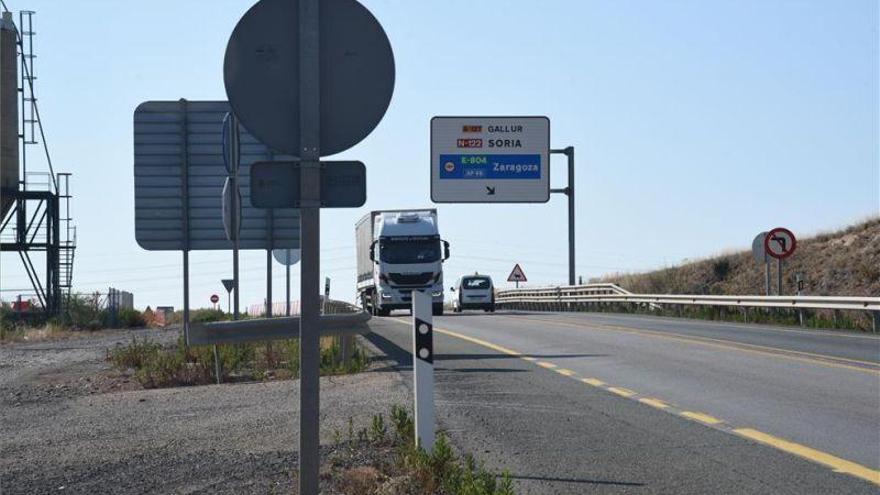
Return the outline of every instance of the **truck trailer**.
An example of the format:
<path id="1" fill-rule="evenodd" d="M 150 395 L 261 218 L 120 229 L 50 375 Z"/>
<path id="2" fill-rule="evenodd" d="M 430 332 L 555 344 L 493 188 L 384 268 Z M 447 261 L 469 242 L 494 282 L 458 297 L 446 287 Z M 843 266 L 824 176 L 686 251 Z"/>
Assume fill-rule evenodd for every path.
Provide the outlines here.
<path id="1" fill-rule="evenodd" d="M 373 211 L 367 214 L 356 224 L 357 278 L 357 299 L 363 308 L 378 316 L 387 316 L 394 309 L 411 309 L 411 291 L 418 290 L 431 293 L 433 315 L 442 315 L 444 298 L 442 264 L 449 256 L 449 243 L 440 238 L 437 222 L 437 213 L 435 209 Z"/>

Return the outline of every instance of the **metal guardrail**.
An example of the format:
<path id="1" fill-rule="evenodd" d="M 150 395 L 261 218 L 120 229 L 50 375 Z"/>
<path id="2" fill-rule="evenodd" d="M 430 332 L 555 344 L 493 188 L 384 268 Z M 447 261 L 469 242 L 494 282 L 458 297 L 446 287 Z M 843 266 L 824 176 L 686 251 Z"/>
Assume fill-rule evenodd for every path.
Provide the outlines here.
<path id="1" fill-rule="evenodd" d="M 587 284 L 578 286 L 563 286 L 529 289 L 513 289 L 499 291 L 496 295 L 496 303 L 499 307 L 510 309 L 563 310 L 572 305 L 599 303 L 630 303 L 655 305 L 670 304 L 798 309 L 856 310 L 874 312 L 880 311 L 880 297 L 810 296 L 759 296 L 737 295 L 728 296 L 710 295 L 632 294 L 613 284 Z"/>
<path id="2" fill-rule="evenodd" d="M 201 345 L 299 338 L 299 315 L 289 317 L 266 318 L 205 323 L 191 323 L 189 335 L 189 345 Z M 371 317 L 367 312 L 347 303 L 336 301 L 328 301 L 328 313 L 320 316 L 320 336 L 365 334 L 371 330 L 367 324 Z"/>

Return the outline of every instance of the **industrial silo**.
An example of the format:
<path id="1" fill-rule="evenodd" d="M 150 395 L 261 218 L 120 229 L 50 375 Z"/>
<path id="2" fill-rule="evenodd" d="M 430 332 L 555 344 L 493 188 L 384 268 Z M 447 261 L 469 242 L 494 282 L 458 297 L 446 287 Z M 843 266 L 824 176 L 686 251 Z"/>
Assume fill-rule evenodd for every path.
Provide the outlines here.
<path id="1" fill-rule="evenodd" d="M 17 62 L 16 28 L 12 20 L 11 12 L 4 12 L 0 21 L 0 189 L 0 214 L 0 218 L 4 218 L 13 202 L 8 193 L 9 190 L 17 190 L 19 185 L 18 115 Z"/>

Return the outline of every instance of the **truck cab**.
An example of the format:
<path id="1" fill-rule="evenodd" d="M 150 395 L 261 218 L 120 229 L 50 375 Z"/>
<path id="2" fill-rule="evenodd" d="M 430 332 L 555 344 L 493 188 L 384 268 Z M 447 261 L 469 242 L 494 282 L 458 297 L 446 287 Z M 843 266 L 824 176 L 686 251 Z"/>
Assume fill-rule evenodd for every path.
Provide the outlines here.
<path id="1" fill-rule="evenodd" d="M 460 277 L 451 289 L 453 293 L 453 312 L 459 312 L 466 309 L 482 309 L 487 312 L 495 312 L 494 286 L 491 277 L 476 273 L 473 275 Z"/>
<path id="2" fill-rule="evenodd" d="M 439 236 L 436 212 L 432 210 L 389 211 L 374 212 L 368 222 L 372 222 L 368 256 L 372 268 L 370 279 L 359 284 L 359 292 L 362 306 L 371 310 L 374 315 L 386 316 L 396 309 L 411 309 L 413 289 L 431 293 L 433 314 L 440 316 L 443 312 L 443 275 L 442 264 L 449 256 L 449 244 Z M 368 230 L 365 224 L 361 230 Z"/>

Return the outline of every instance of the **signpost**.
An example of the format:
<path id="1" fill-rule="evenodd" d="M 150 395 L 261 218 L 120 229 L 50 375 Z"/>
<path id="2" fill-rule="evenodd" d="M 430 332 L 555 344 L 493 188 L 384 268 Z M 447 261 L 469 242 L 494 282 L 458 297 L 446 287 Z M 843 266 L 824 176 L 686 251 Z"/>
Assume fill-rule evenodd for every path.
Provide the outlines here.
<path id="1" fill-rule="evenodd" d="M 777 295 L 782 295 L 783 273 L 783 260 L 792 255 L 796 248 L 797 243 L 794 235 L 789 229 L 778 227 L 769 231 L 764 240 L 764 249 L 767 255 L 777 259 Z"/>
<path id="2" fill-rule="evenodd" d="M 431 158 L 430 165 L 431 199 L 436 203 L 543 203 L 548 201 L 552 192 L 568 195 L 568 238 L 569 258 L 568 285 L 575 285 L 575 219 L 574 148 L 550 149 L 550 121 L 545 116 L 517 117 L 508 116 L 458 117 L 436 116 L 431 121 Z M 563 154 L 567 157 L 568 187 L 556 189 L 550 189 L 550 154 Z"/>
<path id="3" fill-rule="evenodd" d="M 222 279 L 221 282 L 227 292 L 228 296 L 228 308 L 227 312 L 231 314 L 231 294 L 235 284 L 235 279 Z"/>
<path id="4" fill-rule="evenodd" d="M 510 274 L 507 279 L 508 282 L 515 282 L 517 288 L 520 281 L 524 282 L 528 281 L 522 269 L 518 263 L 517 263 L 512 270 Z"/>
<path id="5" fill-rule="evenodd" d="M 245 13 L 232 32 L 224 59 L 224 83 L 230 103 L 243 125 L 270 146 L 299 158 L 301 259 L 300 377 L 299 494 L 316 495 L 319 491 L 319 336 L 320 211 L 322 196 L 320 157 L 346 150 L 361 141 L 376 127 L 390 104 L 394 83 L 394 60 L 389 41 L 381 26 L 368 10 L 355 0 L 261 0 Z"/>
<path id="6" fill-rule="evenodd" d="M 285 265 L 286 273 L 286 316 L 291 316 L 290 278 L 290 266 L 300 261 L 300 250 L 296 249 L 277 249 L 273 251 L 273 255 L 278 262 Z"/>

